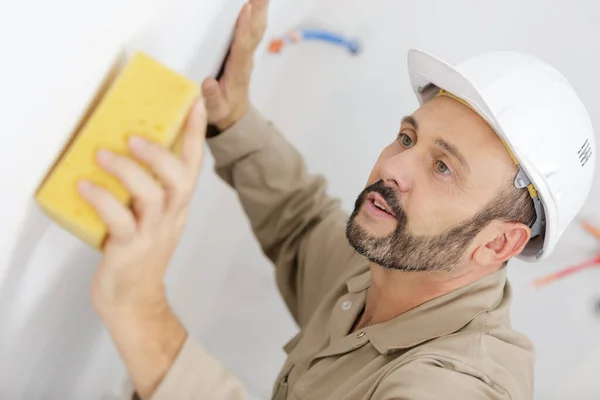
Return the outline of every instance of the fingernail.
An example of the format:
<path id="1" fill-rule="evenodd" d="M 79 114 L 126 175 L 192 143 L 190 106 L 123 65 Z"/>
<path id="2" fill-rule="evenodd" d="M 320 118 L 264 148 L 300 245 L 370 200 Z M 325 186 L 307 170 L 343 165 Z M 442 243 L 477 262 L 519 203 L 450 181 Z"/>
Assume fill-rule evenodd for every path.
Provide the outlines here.
<path id="1" fill-rule="evenodd" d="M 77 184 L 79 191 L 83 192 L 87 192 L 91 189 L 92 185 L 91 182 L 88 181 L 84 179 L 80 179 Z"/>
<path id="2" fill-rule="evenodd" d="M 109 151 L 105 149 L 100 149 L 97 154 L 99 160 L 102 161 L 107 161 L 113 158 L 113 154 Z"/>
<path id="3" fill-rule="evenodd" d="M 219 85 L 217 81 L 213 80 L 208 80 L 203 83 L 203 89 L 206 93 L 211 94 L 217 91 Z"/>
<path id="4" fill-rule="evenodd" d="M 205 98 L 203 97 L 199 97 L 193 104 L 190 111 L 190 117 L 199 118 L 197 117 L 202 117 L 205 115 L 206 111 L 206 107 Z"/>
<path id="5" fill-rule="evenodd" d="M 130 146 L 139 149 L 143 148 L 146 144 L 146 140 L 141 137 L 137 136 L 132 136 L 129 140 Z"/>

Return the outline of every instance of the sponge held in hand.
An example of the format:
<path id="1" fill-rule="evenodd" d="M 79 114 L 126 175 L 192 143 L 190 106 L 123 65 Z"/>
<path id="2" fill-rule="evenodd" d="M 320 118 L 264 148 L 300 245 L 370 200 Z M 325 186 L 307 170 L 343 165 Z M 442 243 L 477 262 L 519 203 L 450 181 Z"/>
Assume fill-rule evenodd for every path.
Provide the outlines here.
<path id="1" fill-rule="evenodd" d="M 127 142 L 131 135 L 141 136 L 170 148 L 174 146 L 190 109 L 200 92 L 199 84 L 171 70 L 144 53 L 138 51 L 127 63 L 57 161 L 36 193 L 35 198 L 42 210 L 56 223 L 94 248 L 101 249 L 107 233 L 105 226 L 92 206 L 85 202 L 77 190 L 77 182 L 81 179 L 86 179 L 107 189 L 123 204 L 130 204 L 131 198 L 124 186 L 114 177 L 102 169 L 96 162 L 97 150 L 104 148 L 118 154 L 130 155 Z"/>

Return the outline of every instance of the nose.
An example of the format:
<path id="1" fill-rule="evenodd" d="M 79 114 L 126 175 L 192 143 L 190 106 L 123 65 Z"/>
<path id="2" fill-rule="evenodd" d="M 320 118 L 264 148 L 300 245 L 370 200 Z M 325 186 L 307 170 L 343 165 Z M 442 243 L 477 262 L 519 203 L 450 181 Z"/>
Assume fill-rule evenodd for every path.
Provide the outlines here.
<path id="1" fill-rule="evenodd" d="M 416 162 L 413 158 L 410 151 L 405 151 L 394 155 L 383 162 L 380 168 L 380 178 L 388 185 L 393 187 L 403 193 L 410 191 L 413 187 L 416 170 Z"/>

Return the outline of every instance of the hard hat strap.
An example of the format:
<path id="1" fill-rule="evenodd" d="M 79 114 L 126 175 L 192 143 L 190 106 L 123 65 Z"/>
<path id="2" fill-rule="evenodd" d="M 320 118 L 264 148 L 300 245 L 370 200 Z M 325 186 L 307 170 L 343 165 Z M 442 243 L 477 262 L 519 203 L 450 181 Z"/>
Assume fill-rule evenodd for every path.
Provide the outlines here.
<path id="1" fill-rule="evenodd" d="M 545 232 L 545 215 L 540 198 L 529 178 L 516 159 L 507 144 L 503 141 L 505 146 L 511 155 L 516 164 L 519 169 L 519 171 L 514 181 L 515 187 L 520 188 L 527 187 L 534 204 L 534 207 L 536 215 L 536 220 L 530 228 L 531 230 L 531 238 L 541 235 Z"/>

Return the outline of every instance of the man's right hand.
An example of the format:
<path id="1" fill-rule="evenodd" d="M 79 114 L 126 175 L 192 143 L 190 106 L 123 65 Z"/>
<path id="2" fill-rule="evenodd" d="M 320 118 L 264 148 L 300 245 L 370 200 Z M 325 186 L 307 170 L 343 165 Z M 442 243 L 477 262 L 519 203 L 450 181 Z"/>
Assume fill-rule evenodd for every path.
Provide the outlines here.
<path id="1" fill-rule="evenodd" d="M 212 78 L 206 79 L 203 83 L 202 88 L 205 99 L 208 118 L 208 123 L 214 125 L 221 131 L 230 127 L 243 117 L 250 105 L 249 94 L 250 79 L 253 67 L 254 53 L 264 34 L 267 24 L 268 0 L 250 0 L 242 8 L 237 21 L 233 40 L 223 74 L 219 81 Z"/>

